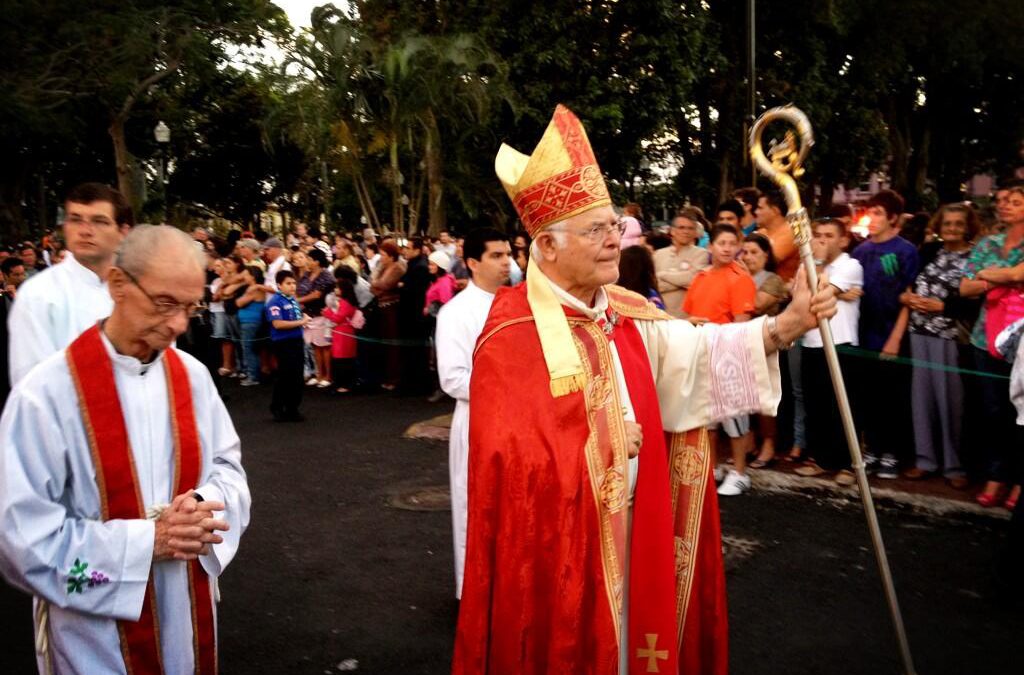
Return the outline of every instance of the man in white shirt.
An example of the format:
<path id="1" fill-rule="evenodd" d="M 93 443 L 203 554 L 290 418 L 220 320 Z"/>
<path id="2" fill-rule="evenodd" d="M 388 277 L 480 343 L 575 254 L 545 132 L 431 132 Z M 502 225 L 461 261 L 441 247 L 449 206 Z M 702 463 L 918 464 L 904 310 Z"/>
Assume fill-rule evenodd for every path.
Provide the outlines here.
<path id="1" fill-rule="evenodd" d="M 267 264 L 267 268 L 264 280 L 264 285 L 272 292 L 278 292 L 276 280 L 276 276 L 279 271 L 286 270 L 291 270 L 291 266 L 285 255 L 281 241 L 275 237 L 270 237 L 263 243 L 262 247 L 264 254 L 264 258 Z"/>
<path id="2" fill-rule="evenodd" d="M 687 290 L 698 272 L 710 266 L 711 262 L 708 251 L 695 245 L 700 227 L 707 223 L 698 210 L 688 207 L 681 210 L 671 221 L 670 233 L 672 245 L 655 251 L 653 258 L 658 287 L 667 312 L 675 318 L 687 318 L 683 308 Z"/>
<path id="3" fill-rule="evenodd" d="M 467 287 L 441 308 L 437 321 L 435 337 L 439 379 L 443 391 L 456 400 L 449 441 L 449 460 L 455 566 L 455 598 L 461 598 L 466 545 L 469 418 L 470 411 L 469 388 L 474 347 L 484 325 L 495 294 L 508 280 L 511 263 L 510 246 L 506 238 L 497 230 L 487 228 L 471 231 L 463 245 L 463 252 L 472 277 Z"/>
<path id="4" fill-rule="evenodd" d="M 64 230 L 68 253 L 62 263 L 42 271 L 27 281 L 20 289 L 8 321 L 10 340 L 9 360 L 11 384 L 15 384 L 42 360 L 65 347 L 82 332 L 110 313 L 112 305 L 106 285 L 106 276 L 125 232 L 135 223 L 130 204 L 118 191 L 98 183 L 85 183 L 72 189 L 66 196 Z"/>
<path id="5" fill-rule="evenodd" d="M 37 666 L 45 673 L 162 673 L 180 675 L 216 671 L 215 605 L 216 580 L 233 558 L 249 518 L 250 496 L 240 458 L 239 439 L 205 366 L 172 346 L 204 299 L 204 257 L 187 234 L 169 226 L 139 226 L 128 235 L 108 276 L 114 306 L 110 317 L 81 334 L 66 349 L 47 358 L 16 385 L 0 420 L 0 572 L 11 584 L 35 596 Z"/>
<path id="6" fill-rule="evenodd" d="M 439 234 L 439 242 L 433 246 L 435 251 L 444 251 L 453 260 L 456 256 L 456 244 L 448 231 L 441 231 Z"/>
<path id="7" fill-rule="evenodd" d="M 810 459 L 795 471 L 801 476 L 815 476 L 830 471 L 835 471 L 835 481 L 842 486 L 852 485 L 856 479 L 850 468 L 850 459 L 831 378 L 825 358 L 821 333 L 814 328 L 803 336 L 801 373 L 806 415 L 807 448 Z M 814 221 L 812 246 L 816 260 L 838 292 L 837 314 L 829 321 L 835 344 L 856 346 L 858 341 L 859 306 L 863 283 L 863 269 L 859 262 L 844 252 L 850 242 L 844 223 L 833 218 Z M 840 365 L 849 382 L 857 364 L 848 362 L 849 357 L 840 351 Z"/>

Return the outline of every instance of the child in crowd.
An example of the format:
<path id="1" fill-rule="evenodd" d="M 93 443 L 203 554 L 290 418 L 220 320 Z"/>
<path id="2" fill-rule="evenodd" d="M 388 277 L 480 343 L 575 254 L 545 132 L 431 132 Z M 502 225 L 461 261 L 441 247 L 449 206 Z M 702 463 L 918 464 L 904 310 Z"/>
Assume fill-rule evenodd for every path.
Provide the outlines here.
<path id="1" fill-rule="evenodd" d="M 296 277 L 289 269 L 276 272 L 275 281 L 279 291 L 266 303 L 265 314 L 271 328 L 271 345 L 278 364 L 277 377 L 272 395 L 271 412 L 276 421 L 298 422 L 304 419 L 298 410 L 303 396 L 303 377 L 304 345 L 302 329 L 309 324 L 311 318 L 303 314 L 295 296 L 296 288 Z"/>
<path id="2" fill-rule="evenodd" d="M 712 266 L 696 275 L 686 295 L 683 308 L 690 321 L 696 325 L 710 322 L 720 324 L 749 321 L 755 310 L 756 289 L 752 276 L 735 260 L 740 247 L 738 231 L 732 226 L 723 224 L 712 227 L 709 237 Z M 748 416 L 743 416 L 722 421 L 722 426 L 729 437 L 734 467 L 724 479 L 718 491 L 721 496 L 736 496 L 748 491 L 752 483 L 746 473 L 746 456 L 753 446 L 753 439 Z"/>
<path id="3" fill-rule="evenodd" d="M 813 329 L 803 336 L 801 363 L 802 388 L 806 413 L 806 429 L 808 460 L 795 471 L 800 476 L 816 476 L 828 471 L 835 471 L 835 481 L 842 486 L 852 485 L 855 481 L 841 417 L 823 347 L 822 337 L 818 329 Z M 863 283 L 863 271 L 859 262 L 848 255 L 845 250 L 849 243 L 847 229 L 841 221 L 832 218 L 814 221 L 812 246 L 816 263 L 839 293 L 838 313 L 829 321 L 835 345 L 858 345 L 858 328 L 860 301 Z M 857 365 L 849 362 L 850 355 L 840 350 L 839 355 L 841 369 L 848 380 Z"/>
<path id="4" fill-rule="evenodd" d="M 322 316 L 333 323 L 331 347 L 332 363 L 332 379 L 336 387 L 335 392 L 341 394 L 347 393 L 353 389 L 357 351 L 356 331 L 365 326 L 365 319 L 359 309 L 354 287 L 350 279 L 343 276 L 338 276 L 335 295 L 337 307 L 331 307 L 332 303 L 323 309 Z"/>

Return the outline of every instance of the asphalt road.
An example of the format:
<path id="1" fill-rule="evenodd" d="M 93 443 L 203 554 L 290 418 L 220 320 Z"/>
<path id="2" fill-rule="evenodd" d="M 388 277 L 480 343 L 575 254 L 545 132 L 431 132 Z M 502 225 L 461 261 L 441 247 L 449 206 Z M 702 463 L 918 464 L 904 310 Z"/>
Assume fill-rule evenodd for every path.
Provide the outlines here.
<path id="1" fill-rule="evenodd" d="M 273 424 L 266 410 L 270 390 L 228 385 L 229 403 L 243 440 L 244 459 L 254 497 L 253 518 L 239 554 L 223 578 L 220 612 L 221 669 L 225 675 L 264 673 L 336 673 L 346 669 L 375 674 L 440 674 L 448 671 L 455 615 L 452 587 L 449 512 L 413 511 L 391 507 L 396 495 L 447 482 L 447 449 L 442 443 L 400 438 L 404 429 L 416 421 L 449 411 L 450 405 L 384 396 L 337 398 L 311 391 L 304 406 L 307 423 Z M 730 603 L 731 672 L 739 674 L 815 673 L 880 674 L 900 672 L 888 617 L 859 505 L 821 491 L 795 494 L 755 493 L 722 503 Z M 985 518 L 920 516 L 893 506 L 882 508 L 881 518 L 919 674 L 1021 673 L 1016 646 L 1024 632 L 1022 613 L 993 599 L 990 570 L 995 549 L 1001 545 L 1006 523 Z M 0 673 L 31 673 L 33 668 L 29 609 L 25 597 L 0 584 L 3 629 L 0 633 Z"/>

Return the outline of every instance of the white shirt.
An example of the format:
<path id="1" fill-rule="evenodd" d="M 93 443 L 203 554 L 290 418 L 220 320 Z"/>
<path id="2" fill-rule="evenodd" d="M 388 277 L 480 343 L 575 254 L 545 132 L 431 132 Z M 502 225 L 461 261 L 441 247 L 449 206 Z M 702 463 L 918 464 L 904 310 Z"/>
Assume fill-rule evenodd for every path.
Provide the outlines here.
<path id="1" fill-rule="evenodd" d="M 471 409 L 469 400 L 473 355 L 477 339 L 484 327 L 494 296 L 475 285 L 471 280 L 466 287 L 442 307 L 438 315 L 435 338 L 438 374 L 441 388 L 456 401 L 450 432 L 449 447 L 449 465 L 452 511 L 456 591 L 455 598 L 461 598 L 466 548 L 468 497 L 469 419 Z"/>
<path id="2" fill-rule="evenodd" d="M 272 289 L 276 292 L 278 288 L 276 280 L 276 275 L 280 270 L 292 270 L 290 263 L 288 263 L 284 254 L 282 254 L 268 265 L 267 271 L 265 275 L 264 284 Z"/>
<path id="3" fill-rule="evenodd" d="M 154 521 L 139 519 L 101 521 L 101 506 L 91 454 L 64 350 L 46 359 L 14 388 L 0 421 L 0 571 L 11 584 L 49 603 L 50 649 L 57 672 L 94 673 L 124 673 L 116 619 L 138 620 L 149 575 L 153 571 L 165 673 L 179 675 L 193 674 L 192 629 L 186 566 L 178 561 L 153 562 Z M 227 510 L 217 515 L 229 521 L 230 529 L 200 562 L 211 577 L 218 577 L 233 558 L 249 519 L 250 496 L 240 458 L 240 443 L 229 416 L 205 367 L 190 355 L 178 352 L 188 372 L 203 455 L 200 485 L 195 489 L 208 501 L 224 501 Z M 148 364 L 116 352 L 104 336 L 104 344 L 112 358 L 115 381 L 129 436 L 143 506 L 170 503 L 174 487 L 173 442 L 163 355 Z M 77 558 L 108 578 L 110 582 L 69 594 L 66 579 Z"/>
<path id="4" fill-rule="evenodd" d="M 858 346 L 859 304 L 860 298 L 850 300 L 838 300 L 837 305 L 837 314 L 829 320 L 835 345 L 846 344 Z M 859 261 L 842 252 L 835 260 L 824 268 L 830 283 L 842 292 L 863 287 L 863 270 Z M 822 348 L 823 344 L 819 328 L 815 328 L 805 334 L 802 340 L 803 347 Z"/>
<path id="5" fill-rule="evenodd" d="M 62 263 L 46 269 L 24 282 L 19 289 L 8 318 L 10 379 L 12 386 L 20 380 L 36 365 L 51 355 L 65 348 L 80 334 L 111 313 L 113 305 L 106 283 L 93 272 L 76 261 L 69 250 Z"/>

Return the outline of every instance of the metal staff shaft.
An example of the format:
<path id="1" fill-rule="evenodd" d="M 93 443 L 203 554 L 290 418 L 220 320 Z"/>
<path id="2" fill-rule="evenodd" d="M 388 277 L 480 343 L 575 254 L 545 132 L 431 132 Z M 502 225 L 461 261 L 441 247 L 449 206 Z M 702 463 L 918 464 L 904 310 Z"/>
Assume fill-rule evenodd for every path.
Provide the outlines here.
<path id="1" fill-rule="evenodd" d="M 818 276 L 811 245 L 811 228 L 807 210 L 802 207 L 795 179 L 802 173 L 801 165 L 814 140 L 809 121 L 802 111 L 792 106 L 768 110 L 756 122 L 750 132 L 750 153 L 755 164 L 782 190 L 788 206 L 787 220 L 792 230 L 812 293 L 818 288 Z M 898 643 L 905 675 L 916 675 L 910 648 L 866 471 L 829 320 L 822 318 L 818 323 L 827 364 L 829 369 L 849 451 L 855 473 L 876 559 Z M 765 126 L 775 119 L 791 122 L 801 136 L 800 148 L 790 132 L 784 142 L 770 151 L 771 159 L 765 156 L 761 143 L 761 135 Z"/>

